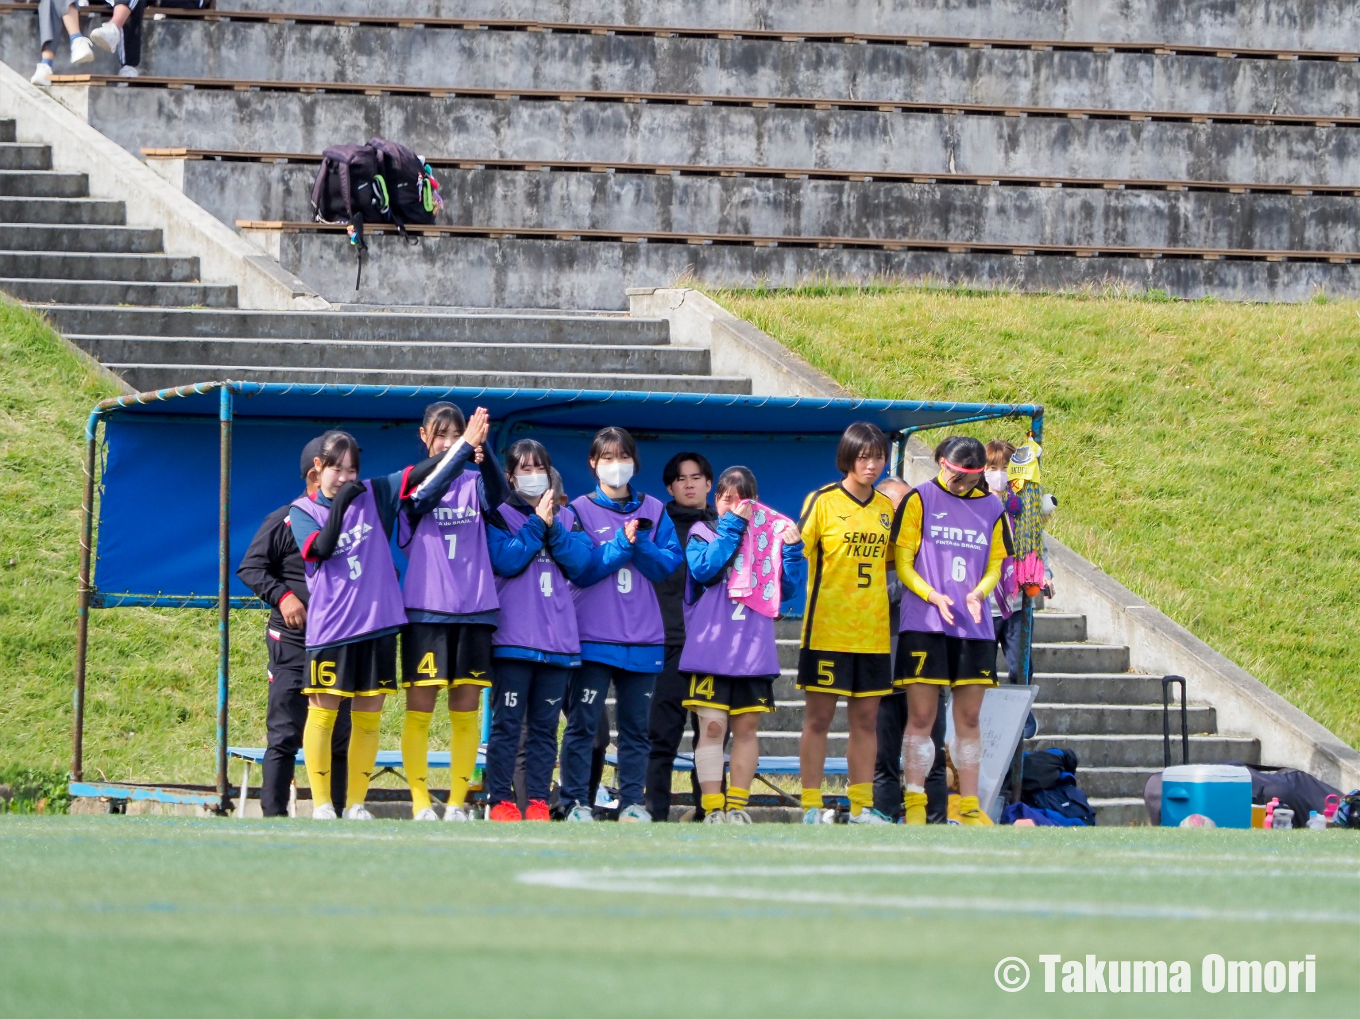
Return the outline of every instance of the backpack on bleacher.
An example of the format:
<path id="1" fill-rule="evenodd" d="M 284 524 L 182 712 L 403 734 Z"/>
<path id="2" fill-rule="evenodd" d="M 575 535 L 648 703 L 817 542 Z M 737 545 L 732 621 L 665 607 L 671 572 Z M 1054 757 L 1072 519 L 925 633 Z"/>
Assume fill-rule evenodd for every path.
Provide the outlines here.
<path id="1" fill-rule="evenodd" d="M 400 227 L 410 224 L 432 224 L 442 204 L 438 191 L 439 186 L 430 168 L 420 156 L 406 146 L 380 138 L 371 138 L 367 144 L 377 152 L 381 174 L 385 180 L 390 202 L 390 219 Z"/>

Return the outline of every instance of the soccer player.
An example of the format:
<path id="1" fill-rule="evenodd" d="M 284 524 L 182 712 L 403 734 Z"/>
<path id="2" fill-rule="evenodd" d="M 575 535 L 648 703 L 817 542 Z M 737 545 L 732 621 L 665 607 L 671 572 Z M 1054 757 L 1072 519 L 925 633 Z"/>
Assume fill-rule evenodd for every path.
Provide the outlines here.
<path id="1" fill-rule="evenodd" d="M 573 530 L 574 515 L 570 509 L 557 510 L 549 453 L 539 442 L 526 438 L 511 445 L 505 465 L 514 491 L 497 510 L 487 515 L 487 537 L 501 611 L 500 624 L 493 637 L 492 725 L 486 755 L 486 775 L 491 821 L 549 821 L 548 797 L 557 753 L 558 717 L 571 671 L 581 664 L 577 619 L 569 581 L 589 564 L 594 546 L 582 532 Z M 512 794 L 512 780 L 527 715 L 523 785 L 528 795 L 524 815 Z"/>
<path id="2" fill-rule="evenodd" d="M 828 733 L 840 697 L 846 697 L 849 740 L 847 752 L 852 823 L 887 824 L 890 820 L 871 806 L 879 699 L 891 691 L 889 616 L 886 569 L 893 510 L 891 501 L 873 487 L 887 464 L 888 440 L 873 423 L 857 422 L 847 428 L 837 448 L 836 465 L 844 478 L 811 494 L 805 502 L 799 527 L 810 566 L 796 686 L 805 692 L 805 717 L 800 743 L 800 766 L 805 824 L 822 822 L 822 786 Z"/>
<path id="3" fill-rule="evenodd" d="M 1009 535 L 1002 504 L 982 483 L 987 451 L 977 439 L 955 435 L 944 440 L 935 450 L 940 472 L 934 480 L 915 489 L 900 506 L 894 529 L 894 553 L 898 576 L 907 589 L 902 598 L 895 681 L 907 691 L 908 721 L 903 743 L 905 823 L 926 823 L 925 775 L 936 755 L 929 735 L 936 719 L 939 686 L 951 686 L 955 739 L 951 754 L 959 779 L 961 824 L 983 826 L 993 824 L 978 802 L 978 776 L 982 753 L 978 719 L 985 689 L 994 684 L 997 647 L 991 615 L 985 603 L 999 580 Z"/>
<path id="4" fill-rule="evenodd" d="M 672 575 L 655 586 L 665 628 L 665 667 L 657 680 L 650 713 L 649 730 L 650 750 L 646 783 L 646 807 L 655 821 L 668 821 L 671 802 L 671 786 L 676 753 L 688 721 L 694 725 L 694 746 L 698 741 L 698 724 L 693 713 L 684 708 L 683 703 L 689 691 L 689 680 L 679 672 L 679 660 L 685 642 L 684 599 L 688 573 L 683 563 Z M 717 519 L 709 499 L 714 479 L 713 469 L 706 457 L 696 452 L 683 451 L 674 455 L 663 468 L 662 479 L 671 497 L 664 510 L 675 528 L 679 545 L 685 547 L 691 527 L 700 522 L 711 524 Z M 695 820 L 703 820 L 699 783 L 691 771 L 691 781 L 696 805 Z"/>
<path id="5" fill-rule="evenodd" d="M 700 784 L 705 823 L 752 823 L 746 808 L 758 762 L 757 724 L 761 714 L 774 711 L 773 685 L 779 674 L 774 618 L 729 595 L 728 582 L 749 525 L 764 526 L 767 509 L 757 506 L 757 481 L 748 467 L 729 467 L 718 479 L 715 497 L 717 523 L 697 522 L 690 529 L 685 555 L 689 573 L 684 607 L 686 638 L 679 665 L 690 685 L 683 706 L 697 713 L 701 732 L 695 752 L 695 771 Z M 781 544 L 780 602 L 790 597 L 807 578 L 801 537 L 791 520 L 776 535 Z M 730 724 L 732 735 L 730 782 L 725 797 L 721 790 L 725 739 Z M 774 573 L 768 557 L 754 565 L 759 578 Z"/>
<path id="6" fill-rule="evenodd" d="M 236 575 L 271 609 L 266 631 L 268 693 L 266 718 L 267 746 L 262 766 L 261 806 L 264 817 L 286 816 L 295 769 L 296 753 L 301 746 L 308 704 L 303 695 L 307 671 L 305 624 L 309 597 L 305 568 L 290 526 L 290 503 L 266 516 L 241 561 Z M 332 803 L 345 800 L 350 732 L 348 701 L 343 702 L 332 734 L 332 773 L 330 783 Z M 318 476 L 314 463 L 322 442 L 319 436 L 304 446 L 301 459 L 301 472 L 309 498 L 318 490 Z"/>
<path id="7" fill-rule="evenodd" d="M 509 499 L 510 490 L 494 456 L 483 447 L 490 424 L 485 410 L 478 408 L 469 424 L 455 404 L 439 402 L 426 407 L 419 435 L 431 459 L 406 470 L 401 490 L 404 500 L 398 522 L 398 542 L 410 560 L 402 588 L 408 623 L 402 632 L 402 685 L 406 692 L 406 711 L 401 740 L 402 759 L 411 791 L 413 816 L 418 820 L 438 820 L 428 789 L 429 730 L 440 690 L 447 689 L 451 731 L 450 793 L 443 820 L 466 821 L 469 817 L 464 807 L 480 741 L 479 702 L 482 690 L 492 685 L 491 640 L 498 621 L 498 595 L 487 542 L 485 515 Z"/>
<path id="8" fill-rule="evenodd" d="M 561 800 L 568 821 L 593 821 L 589 798 L 590 758 L 602 709 L 611 681 L 616 691 L 620 822 L 650 822 L 651 817 L 642 802 L 648 750 L 648 723 L 655 676 L 664 668 L 664 626 L 653 584 L 671 575 L 683 561 L 674 526 L 656 498 L 635 491 L 630 483 L 639 465 L 636 443 L 627 430 L 608 426 L 595 434 L 588 453 L 589 465 L 599 481 L 595 491 L 570 503 L 580 529 L 592 540 L 592 560 L 573 585 L 581 645 L 582 665 L 568 685 L 568 719 L 561 750 Z"/>

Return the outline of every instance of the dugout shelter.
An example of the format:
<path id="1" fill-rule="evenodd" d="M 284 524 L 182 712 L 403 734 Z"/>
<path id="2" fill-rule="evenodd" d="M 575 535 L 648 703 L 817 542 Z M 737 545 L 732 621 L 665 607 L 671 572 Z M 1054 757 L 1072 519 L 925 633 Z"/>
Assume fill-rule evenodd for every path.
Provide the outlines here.
<path id="1" fill-rule="evenodd" d="M 639 444 L 640 468 L 633 484 L 664 499 L 660 470 L 673 453 L 689 449 L 703 452 L 718 472 L 734 463 L 749 466 L 759 479 L 762 500 L 795 518 L 808 491 L 836 479 L 834 452 L 844 428 L 856 420 L 874 421 L 892 440 L 889 471 L 903 474 L 907 437 L 916 432 L 1000 418 L 1029 418 L 1035 438 L 1042 440 L 1043 407 L 1029 404 L 994 404 L 672 393 L 293 384 L 218 381 L 113 398 L 97 404 L 88 418 L 79 580 L 71 795 L 200 804 L 226 812 L 237 794 L 228 781 L 230 608 L 264 607 L 234 576 L 240 557 L 263 517 L 301 493 L 297 454 L 309 439 L 335 427 L 354 433 L 363 449 L 361 477 L 390 473 L 426 457 L 416 431 L 426 405 L 448 399 L 468 412 L 485 405 L 493 421 L 489 443 L 499 456 L 518 438 L 535 437 L 546 444 L 572 498 L 593 489 L 586 453 L 593 434 L 606 424 L 628 428 Z M 84 781 L 83 740 L 90 611 L 123 606 L 218 608 L 219 641 L 217 680 L 216 787 Z"/>

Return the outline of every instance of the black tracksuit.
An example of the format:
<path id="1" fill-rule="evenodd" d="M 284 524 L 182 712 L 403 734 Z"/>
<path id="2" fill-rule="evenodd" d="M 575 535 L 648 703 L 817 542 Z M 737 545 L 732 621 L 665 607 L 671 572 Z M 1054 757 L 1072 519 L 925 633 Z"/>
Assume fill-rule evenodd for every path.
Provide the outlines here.
<path id="1" fill-rule="evenodd" d="M 687 723 L 692 727 L 692 747 L 698 744 L 698 722 L 694 715 L 681 706 L 688 693 L 688 682 L 680 673 L 678 666 L 685 639 L 683 612 L 683 599 L 687 575 L 686 567 L 682 564 L 669 578 L 654 585 L 665 627 L 665 658 L 663 672 L 657 677 L 649 721 L 650 751 L 646 779 L 645 804 L 654 821 L 668 821 L 671 797 L 671 783 L 675 757 Z M 718 517 L 710 505 L 698 510 L 681 507 L 672 499 L 665 508 L 673 523 L 683 550 L 692 524 L 702 521 L 711 523 Z M 696 809 L 696 820 L 702 820 L 698 783 L 691 771 L 691 782 Z"/>
<path id="2" fill-rule="evenodd" d="M 256 533 L 237 570 L 238 578 L 271 608 L 266 636 L 269 688 L 266 721 L 267 747 L 263 765 L 261 805 L 264 816 L 286 816 L 296 754 L 301 745 L 308 704 L 301 692 L 306 680 L 305 632 L 288 628 L 278 607 L 280 600 L 291 591 L 306 605 L 309 598 L 303 563 L 289 525 L 289 505 L 270 513 Z M 336 722 L 333 739 L 332 803 L 345 804 L 348 747 L 350 735 L 350 703 L 345 699 Z"/>

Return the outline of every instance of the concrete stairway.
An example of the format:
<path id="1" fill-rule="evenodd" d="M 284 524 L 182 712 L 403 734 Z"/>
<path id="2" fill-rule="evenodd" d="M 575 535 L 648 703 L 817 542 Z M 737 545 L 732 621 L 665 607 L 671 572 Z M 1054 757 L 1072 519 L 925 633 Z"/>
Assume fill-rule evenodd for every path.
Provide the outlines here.
<path id="1" fill-rule="evenodd" d="M 0 290 L 43 311 L 56 329 L 118 374 L 134 389 L 154 389 L 214 378 L 405 385 L 620 389 L 749 393 L 748 379 L 712 376 L 707 349 L 671 346 L 666 321 L 613 315 L 356 312 L 264 312 L 237 309 L 236 287 L 201 284 L 197 259 L 165 256 L 160 230 L 127 228 L 123 202 L 91 200 L 85 175 L 54 173 L 47 147 L 15 143 L 15 122 L 0 120 Z"/>

